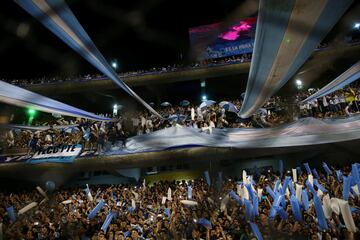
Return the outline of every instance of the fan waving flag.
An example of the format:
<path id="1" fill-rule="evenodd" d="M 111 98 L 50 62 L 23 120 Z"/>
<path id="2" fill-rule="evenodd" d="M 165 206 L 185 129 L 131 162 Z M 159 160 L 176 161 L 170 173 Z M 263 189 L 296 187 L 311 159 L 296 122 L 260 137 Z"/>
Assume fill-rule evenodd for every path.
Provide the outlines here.
<path id="1" fill-rule="evenodd" d="M 212 226 L 211 221 L 205 218 L 200 218 L 198 221 L 199 224 L 207 228 L 208 229 L 212 229 Z"/>
<path id="2" fill-rule="evenodd" d="M 85 187 L 84 191 L 89 201 L 93 201 L 93 198 L 89 187 L 87 183 L 86 185 L 86 189 Z"/>
<path id="3" fill-rule="evenodd" d="M 12 222 L 15 222 L 16 221 L 16 217 L 15 213 L 14 208 L 15 207 L 11 206 L 7 208 L 6 208 L 9 218 Z"/>
<path id="4" fill-rule="evenodd" d="M 62 0 L 16 0 L 14 1 L 30 14 L 40 21 L 41 23 L 56 35 L 74 50 L 110 79 L 131 96 L 138 101 L 150 111 L 161 118 L 161 116 L 149 105 L 133 91 L 121 80 L 102 55 L 80 24 L 66 3 Z"/>
<path id="5" fill-rule="evenodd" d="M 262 234 L 261 233 L 257 225 L 255 224 L 257 223 L 251 222 L 250 221 L 250 226 L 254 235 L 256 236 L 257 240 L 263 240 Z"/>

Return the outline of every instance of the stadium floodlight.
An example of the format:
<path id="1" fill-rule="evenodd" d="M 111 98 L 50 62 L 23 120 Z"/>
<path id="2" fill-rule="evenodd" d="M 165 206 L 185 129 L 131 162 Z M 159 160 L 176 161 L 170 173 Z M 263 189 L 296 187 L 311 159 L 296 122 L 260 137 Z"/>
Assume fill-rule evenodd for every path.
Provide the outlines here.
<path id="1" fill-rule="evenodd" d="M 118 112 L 118 106 L 119 105 L 115 104 L 113 106 L 113 116 L 117 116 Z"/>
<path id="2" fill-rule="evenodd" d="M 116 70 L 118 66 L 117 62 L 115 61 L 114 60 L 111 64 L 112 67 Z"/>
<path id="3" fill-rule="evenodd" d="M 300 79 L 296 79 L 295 83 L 298 89 L 302 89 L 303 85 L 302 81 Z"/>
<path id="4" fill-rule="evenodd" d="M 36 114 L 36 110 L 34 109 L 30 109 L 32 108 L 28 109 L 28 111 L 27 111 L 29 116 L 34 116 Z"/>
<path id="5" fill-rule="evenodd" d="M 355 23 L 354 25 L 354 29 L 358 29 L 359 31 L 360 27 L 360 23 Z"/>
<path id="6" fill-rule="evenodd" d="M 205 95 L 203 95 L 202 98 L 203 101 L 206 101 L 207 100 L 207 96 Z"/>

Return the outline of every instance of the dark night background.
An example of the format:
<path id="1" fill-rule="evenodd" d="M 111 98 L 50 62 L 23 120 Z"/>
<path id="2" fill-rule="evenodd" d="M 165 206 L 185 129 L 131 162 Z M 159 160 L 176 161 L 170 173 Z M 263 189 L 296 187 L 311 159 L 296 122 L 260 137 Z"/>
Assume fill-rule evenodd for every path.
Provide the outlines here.
<path id="1" fill-rule="evenodd" d="M 258 7 L 258 0 L 218 0 L 208 1 L 202 0 L 194 1 L 186 0 L 182 1 L 148 0 L 136 1 L 102 0 L 65 0 L 83 27 L 100 51 L 109 62 L 117 60 L 119 66 L 117 71 L 122 72 L 166 66 L 176 63 L 184 63 L 191 62 L 188 29 L 192 27 L 224 21 L 230 25 L 233 21 L 256 15 Z M 57 37 L 15 3 L 10 0 L 3 1 L 0 11 L 0 54 L 1 58 L 0 71 L 0 79 L 28 79 L 57 76 L 72 76 L 99 73 L 94 67 L 71 49 Z M 301 69 L 277 94 L 293 95 L 297 90 L 294 84 L 294 79 L 301 78 L 306 87 L 320 87 L 336 77 L 357 61 L 359 55 L 356 51 L 349 54 L 343 54 L 344 38 L 350 32 L 354 33 L 353 24 L 360 21 L 360 1 L 355 1 L 352 5 L 323 41 L 327 43 L 330 49 L 338 51 L 331 57 L 315 58 L 309 57 L 310 64 L 306 65 L 305 69 Z M 141 109 L 134 100 L 130 99 L 124 92 L 115 87 L 110 91 L 101 91 L 93 89 L 74 94 L 53 92 L 44 95 L 85 110 L 97 112 L 111 112 L 114 103 L 119 103 L 130 109 L 137 107 Z M 149 85 L 133 88 L 146 102 L 167 101 L 176 103 L 183 99 L 187 99 L 195 103 L 201 100 L 200 78 L 191 81 L 168 84 Z M 247 74 L 232 73 L 225 77 L 207 79 L 206 94 L 210 100 L 237 99 L 246 88 Z M 9 112 L 16 107 L 0 105 L 2 112 Z"/>
<path id="2" fill-rule="evenodd" d="M 188 28 L 195 26 L 221 21 L 236 9 L 242 1 L 230 0 L 202 1 L 167 1 L 163 0 L 129 1 L 108 0 L 104 1 L 96 0 L 87 1 L 81 0 L 68 0 L 67 3 L 91 38 L 108 61 L 117 60 L 119 64 L 119 71 L 128 71 L 166 65 L 180 62 L 181 53 L 184 61 L 188 60 L 189 48 Z M 45 76 L 66 75 L 73 75 L 91 73 L 97 73 L 97 70 L 84 60 L 30 15 L 12 1 L 4 1 L 0 13 L 0 30 L 1 34 L 0 45 L 1 66 L 0 73 L 0 78 L 10 79 L 23 78 L 36 78 Z M 253 8 L 243 13 L 254 13 Z"/>
<path id="3" fill-rule="evenodd" d="M 219 0 L 207 1 L 203 0 L 193 1 L 188 0 L 180 1 L 151 0 L 129 1 L 108 0 L 104 1 L 96 0 L 87 1 L 83 0 L 66 0 L 68 5 L 100 51 L 108 61 L 117 60 L 119 67 L 116 71 L 121 72 L 165 66 L 182 62 L 191 62 L 190 56 L 188 28 L 201 25 L 224 21 L 229 22 L 233 18 L 241 19 L 251 16 L 256 16 L 258 5 L 258 0 Z M 1 58 L 0 73 L 0 79 L 28 79 L 41 77 L 82 75 L 98 73 L 98 71 L 14 2 L 8 0 L 3 2 L 0 11 L 0 54 Z M 339 47 L 339 43 L 352 28 L 354 21 L 359 21 L 360 2 L 355 0 L 352 6 L 324 40 L 335 47 Z M 339 66 L 339 72 L 347 68 L 349 63 L 343 64 L 345 60 L 340 60 L 334 65 Z"/>

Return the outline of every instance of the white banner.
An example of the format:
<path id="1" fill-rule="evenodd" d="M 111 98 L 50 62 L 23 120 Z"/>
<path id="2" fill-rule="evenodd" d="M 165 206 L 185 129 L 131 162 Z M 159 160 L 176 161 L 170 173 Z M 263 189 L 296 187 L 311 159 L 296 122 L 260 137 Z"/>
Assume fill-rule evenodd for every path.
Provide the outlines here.
<path id="1" fill-rule="evenodd" d="M 51 146 L 45 149 L 38 150 L 27 162 L 33 164 L 38 163 L 50 162 L 55 163 L 72 163 L 77 156 L 81 153 L 82 149 L 82 145 L 78 144 L 72 144 L 68 145 Z"/>

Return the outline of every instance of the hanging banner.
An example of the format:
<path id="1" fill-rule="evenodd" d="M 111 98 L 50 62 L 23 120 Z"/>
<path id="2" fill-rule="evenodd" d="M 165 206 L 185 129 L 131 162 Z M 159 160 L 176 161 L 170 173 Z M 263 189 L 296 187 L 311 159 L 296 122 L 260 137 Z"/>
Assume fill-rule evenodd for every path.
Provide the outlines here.
<path id="1" fill-rule="evenodd" d="M 112 119 L 100 116 L 66 104 L 44 96 L 5 82 L 0 80 L 0 102 L 2 102 L 10 105 L 14 105 L 19 107 L 30 108 L 40 111 L 65 115 L 68 116 L 84 118 L 90 119 L 98 121 L 111 121 Z M 15 129 L 15 127 L 21 127 L 21 125 L 13 125 Z"/>
<path id="2" fill-rule="evenodd" d="M 306 1 L 292 0 L 281 1 L 277 0 L 260 0 L 256 29 L 253 55 L 244 100 L 241 108 L 239 114 L 242 118 L 248 118 L 264 105 L 264 103 L 294 76 L 298 70 L 311 55 L 318 44 L 319 44 L 338 21 L 353 1 L 349 0 Z"/>
<path id="3" fill-rule="evenodd" d="M 36 152 L 27 162 L 27 163 L 31 164 L 48 163 L 73 163 L 76 157 L 80 154 L 82 149 L 82 145 L 78 144 L 71 144 L 69 145 L 68 145 L 51 146 L 45 149 L 42 149 Z"/>
<path id="4" fill-rule="evenodd" d="M 151 112 L 161 118 L 163 118 L 156 111 L 141 98 L 120 79 L 114 69 L 109 64 L 97 48 L 96 46 L 87 34 L 64 0 L 15 0 L 16 3 L 26 11 L 38 20 L 47 28 L 51 31 L 75 51 L 100 71 L 122 89 L 132 97 L 138 101 Z"/>

